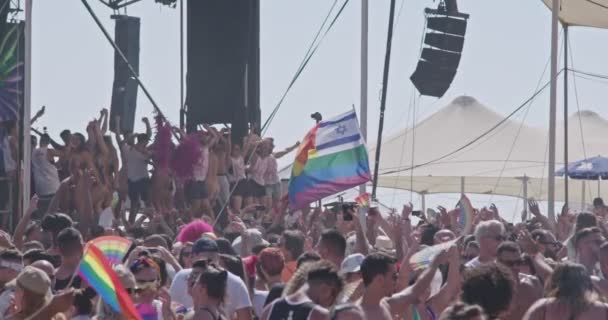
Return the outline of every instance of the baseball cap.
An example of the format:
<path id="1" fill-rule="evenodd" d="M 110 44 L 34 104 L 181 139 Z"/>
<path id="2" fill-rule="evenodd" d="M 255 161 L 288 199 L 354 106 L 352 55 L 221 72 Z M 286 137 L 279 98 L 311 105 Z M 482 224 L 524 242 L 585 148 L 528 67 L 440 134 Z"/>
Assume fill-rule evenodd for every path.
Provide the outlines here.
<path id="1" fill-rule="evenodd" d="M 193 245 L 192 250 L 192 254 L 196 254 L 208 252 L 219 252 L 219 249 L 215 240 L 210 239 L 205 237 L 198 239 Z"/>
<path id="2" fill-rule="evenodd" d="M 257 229 L 250 228 L 245 231 L 245 232 L 249 240 L 249 247 L 252 248 L 261 245 L 270 246 L 269 242 L 262 238 L 262 233 Z M 243 237 L 239 236 L 232 242 L 232 246 L 236 253 L 241 254 L 241 246 L 242 238 Z"/>
<path id="3" fill-rule="evenodd" d="M 341 268 L 340 273 L 343 274 L 358 272 L 360 271 L 360 267 L 365 257 L 365 256 L 359 253 L 355 253 L 357 254 L 352 254 L 346 257 L 343 261 L 341 265 Z"/>
<path id="4" fill-rule="evenodd" d="M 47 274 L 43 271 L 37 268 L 29 266 L 26 266 L 22 271 L 16 278 L 16 282 L 19 286 L 24 288 L 29 291 L 44 296 L 44 305 L 48 304 L 52 298 L 51 287 L 51 281 Z"/>

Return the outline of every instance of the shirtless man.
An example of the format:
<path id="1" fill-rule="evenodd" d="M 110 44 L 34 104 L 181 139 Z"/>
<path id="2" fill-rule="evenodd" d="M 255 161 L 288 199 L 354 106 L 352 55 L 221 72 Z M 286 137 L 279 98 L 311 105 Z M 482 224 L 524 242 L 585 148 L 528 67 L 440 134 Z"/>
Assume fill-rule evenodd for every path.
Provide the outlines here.
<path id="1" fill-rule="evenodd" d="M 218 199 L 221 207 L 223 207 L 228 204 L 230 193 L 230 184 L 228 178 L 228 169 L 231 164 L 231 160 L 230 153 L 232 149 L 231 142 L 230 129 L 226 128 L 219 133 L 219 140 L 214 149 L 215 155 L 217 159 L 217 181 L 219 189 Z"/>
<path id="2" fill-rule="evenodd" d="M 508 314 L 503 318 L 506 320 L 520 320 L 531 305 L 543 296 L 543 288 L 538 278 L 529 274 L 520 273 L 519 268 L 524 262 L 521 255 L 520 247 L 514 242 L 507 241 L 500 244 L 497 251 L 497 262 L 502 264 L 510 270 L 514 279 L 516 280 L 515 293 L 509 309 Z"/>
<path id="3" fill-rule="evenodd" d="M 449 255 L 446 249 L 434 257 L 430 265 L 422 274 L 413 286 L 408 287 L 400 292 L 395 293 L 397 282 L 399 276 L 396 270 L 394 259 L 379 253 L 374 253 L 367 256 L 364 260 L 361 266 L 361 271 L 365 290 L 360 304 L 365 314 L 366 319 L 382 320 L 393 319 L 409 319 L 406 314 L 409 307 L 423 296 L 440 264 L 446 263 Z"/>

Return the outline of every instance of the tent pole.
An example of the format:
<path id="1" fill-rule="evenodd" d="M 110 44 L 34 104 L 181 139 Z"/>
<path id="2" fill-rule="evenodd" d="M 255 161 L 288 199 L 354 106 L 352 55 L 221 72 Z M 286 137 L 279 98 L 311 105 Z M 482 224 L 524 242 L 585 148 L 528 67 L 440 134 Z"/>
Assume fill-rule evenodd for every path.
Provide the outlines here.
<path id="1" fill-rule="evenodd" d="M 586 190 L 586 184 L 587 182 L 583 180 L 582 183 L 582 198 L 581 196 L 582 201 L 580 210 L 583 211 L 585 208 L 585 204 L 586 198 L 585 200 Z"/>
<path id="2" fill-rule="evenodd" d="M 464 195 L 465 193 L 465 177 L 463 176 L 461 176 L 461 195 Z"/>
<path id="3" fill-rule="evenodd" d="M 360 127 L 364 140 L 367 141 L 367 122 L 368 78 L 368 10 L 369 0 L 361 0 L 361 50 L 360 57 L 361 61 L 360 72 Z M 364 184 L 359 187 L 359 192 L 362 194 L 366 192 L 366 185 Z"/>
<path id="4" fill-rule="evenodd" d="M 525 174 L 522 180 L 523 186 L 523 217 L 522 222 L 527 220 L 528 214 L 528 181 L 529 179 Z"/>
<path id="5" fill-rule="evenodd" d="M 565 204 L 567 207 L 569 200 L 569 187 L 568 164 L 569 164 L 568 157 L 568 102 L 568 29 L 568 25 L 563 23 L 564 37 L 564 103 L 564 158 L 564 185 L 565 189 L 564 192 Z"/>
<path id="6" fill-rule="evenodd" d="M 549 122 L 549 139 L 548 170 L 548 217 L 551 223 L 555 223 L 555 175 L 556 123 L 556 117 L 557 79 L 556 79 L 558 71 L 557 72 L 558 65 L 557 61 L 558 49 L 558 32 L 559 16 L 560 0 L 552 0 L 551 47 L 551 69 L 550 99 Z"/>
<path id="7" fill-rule="evenodd" d="M 421 199 L 421 206 L 422 214 L 425 215 L 426 215 L 426 197 L 425 199 L 426 191 L 425 193 L 424 191 L 420 193 Z"/>
<path id="8" fill-rule="evenodd" d="M 382 138 L 382 134 L 384 123 L 384 114 L 386 106 L 387 90 L 388 86 L 392 40 L 394 24 L 395 8 L 396 0 L 391 0 L 388 26 L 386 50 L 384 64 L 382 94 L 381 99 L 378 134 L 376 146 L 375 162 L 372 185 L 372 199 L 376 199 L 376 192 L 378 180 L 379 163 L 380 159 Z"/>
<path id="9" fill-rule="evenodd" d="M 598 176 L 597 191 L 597 197 L 600 197 L 600 182 L 601 180 Z"/>

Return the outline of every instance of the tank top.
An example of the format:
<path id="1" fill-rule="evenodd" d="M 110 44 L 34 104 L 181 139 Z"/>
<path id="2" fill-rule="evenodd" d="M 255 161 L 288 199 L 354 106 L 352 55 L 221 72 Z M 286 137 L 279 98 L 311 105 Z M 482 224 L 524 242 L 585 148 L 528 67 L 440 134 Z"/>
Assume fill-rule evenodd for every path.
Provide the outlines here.
<path id="1" fill-rule="evenodd" d="M 269 319 L 278 320 L 308 320 L 312 312 L 316 305 L 310 301 L 298 304 L 291 304 L 286 298 L 282 298 L 284 299 L 277 300 L 273 306 L 270 314 Z"/>

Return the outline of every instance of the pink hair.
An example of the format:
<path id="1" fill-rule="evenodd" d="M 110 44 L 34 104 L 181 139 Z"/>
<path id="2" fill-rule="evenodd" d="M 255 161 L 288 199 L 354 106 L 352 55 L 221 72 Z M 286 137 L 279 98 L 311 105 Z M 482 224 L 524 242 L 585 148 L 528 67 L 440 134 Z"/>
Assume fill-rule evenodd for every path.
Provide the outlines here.
<path id="1" fill-rule="evenodd" d="M 177 240 L 183 243 L 190 242 L 195 242 L 205 233 L 209 232 L 213 232 L 213 227 L 207 223 L 201 220 L 194 220 L 182 228 L 178 236 L 177 235 Z"/>

